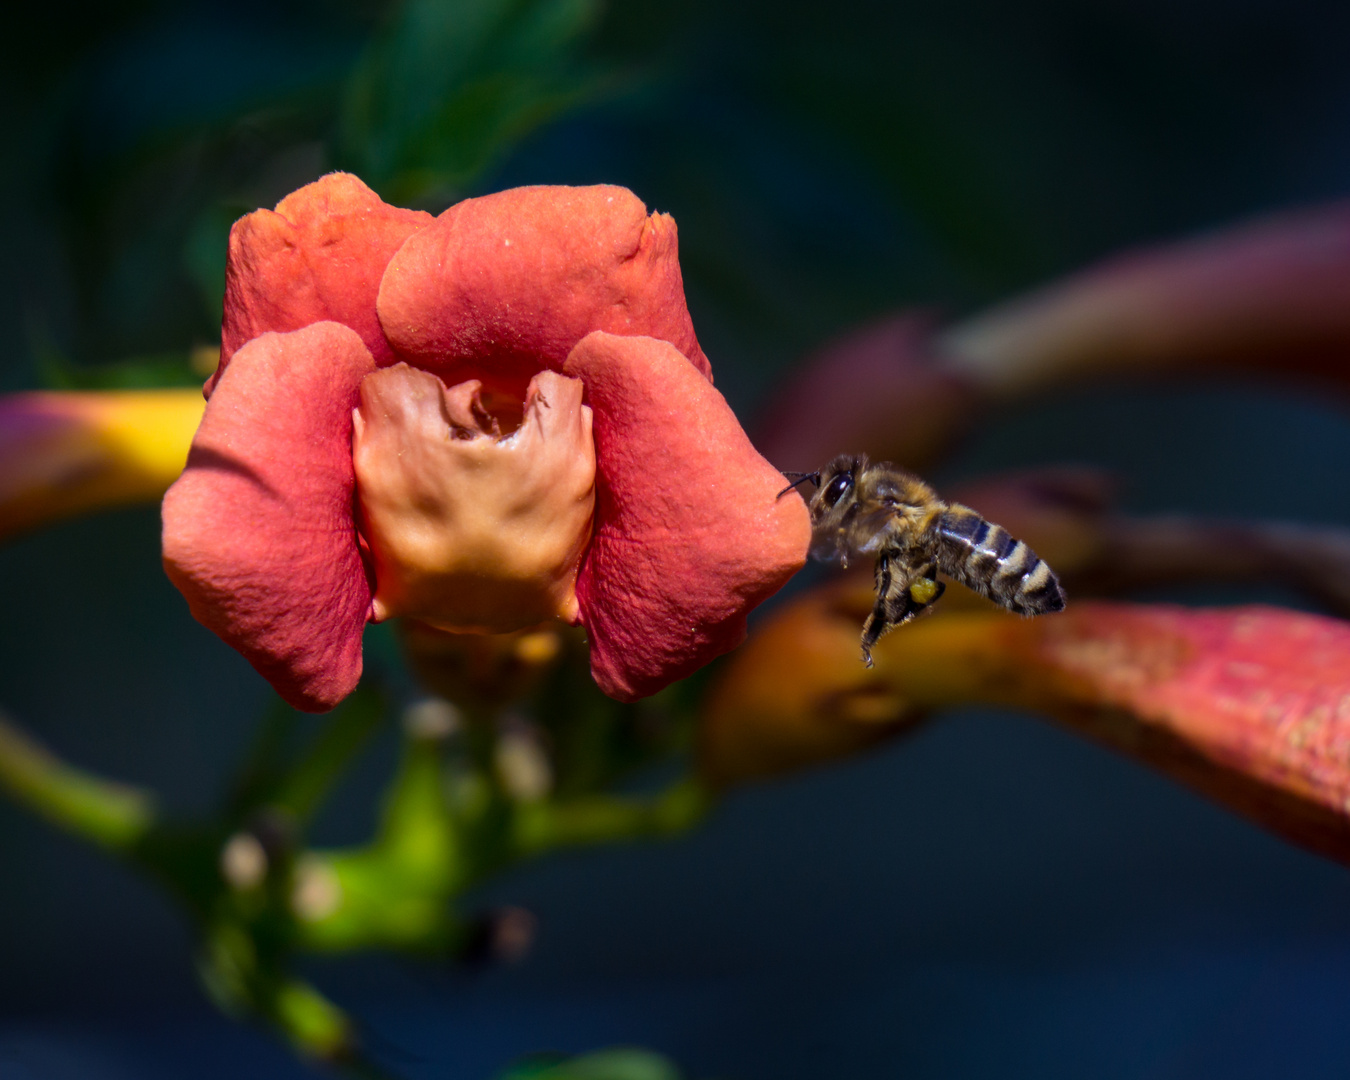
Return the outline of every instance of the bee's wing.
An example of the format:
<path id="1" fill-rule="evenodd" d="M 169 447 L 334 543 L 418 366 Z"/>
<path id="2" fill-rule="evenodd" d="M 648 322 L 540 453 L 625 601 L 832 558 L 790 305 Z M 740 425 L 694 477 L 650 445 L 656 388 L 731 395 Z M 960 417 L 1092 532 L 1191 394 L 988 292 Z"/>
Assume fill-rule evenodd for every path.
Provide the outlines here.
<path id="1" fill-rule="evenodd" d="M 897 518 L 895 510 L 882 506 L 858 517 L 848 530 L 852 540 L 852 553 L 860 555 L 876 555 L 885 547 L 892 545 L 895 540 L 890 528 Z"/>

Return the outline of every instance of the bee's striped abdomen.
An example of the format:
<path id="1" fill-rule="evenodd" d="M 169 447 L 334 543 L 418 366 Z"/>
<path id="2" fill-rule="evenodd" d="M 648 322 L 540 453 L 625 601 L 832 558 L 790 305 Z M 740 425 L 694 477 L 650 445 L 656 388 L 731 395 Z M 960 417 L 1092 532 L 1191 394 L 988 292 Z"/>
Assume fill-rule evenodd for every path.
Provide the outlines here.
<path id="1" fill-rule="evenodd" d="M 987 521 L 968 507 L 952 503 L 941 515 L 937 524 L 938 566 L 943 572 L 1013 612 L 1026 615 L 1037 615 L 1063 610 L 1064 594 L 1055 574 L 1026 544 L 1015 539 L 1001 526 Z"/>

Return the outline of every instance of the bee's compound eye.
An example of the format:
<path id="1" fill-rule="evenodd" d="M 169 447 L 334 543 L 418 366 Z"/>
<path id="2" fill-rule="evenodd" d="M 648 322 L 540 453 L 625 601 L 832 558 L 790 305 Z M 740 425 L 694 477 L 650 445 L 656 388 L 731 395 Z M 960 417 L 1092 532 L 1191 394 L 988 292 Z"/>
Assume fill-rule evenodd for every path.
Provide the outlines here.
<path id="1" fill-rule="evenodd" d="M 827 507 L 833 508 L 853 485 L 853 479 L 850 473 L 839 473 L 829 484 L 824 491 L 822 497 L 824 502 Z"/>

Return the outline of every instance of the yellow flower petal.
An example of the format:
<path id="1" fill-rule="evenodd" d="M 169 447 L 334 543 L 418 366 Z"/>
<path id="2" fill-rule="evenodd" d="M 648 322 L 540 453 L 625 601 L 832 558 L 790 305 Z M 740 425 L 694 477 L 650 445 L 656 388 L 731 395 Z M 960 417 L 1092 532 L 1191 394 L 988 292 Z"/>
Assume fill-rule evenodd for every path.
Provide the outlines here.
<path id="1" fill-rule="evenodd" d="M 191 388 L 150 391 L 68 392 L 31 392 L 0 397 L 0 538 L 65 518 L 113 506 L 156 502 L 183 470 L 191 441 L 205 406 L 200 392 Z"/>

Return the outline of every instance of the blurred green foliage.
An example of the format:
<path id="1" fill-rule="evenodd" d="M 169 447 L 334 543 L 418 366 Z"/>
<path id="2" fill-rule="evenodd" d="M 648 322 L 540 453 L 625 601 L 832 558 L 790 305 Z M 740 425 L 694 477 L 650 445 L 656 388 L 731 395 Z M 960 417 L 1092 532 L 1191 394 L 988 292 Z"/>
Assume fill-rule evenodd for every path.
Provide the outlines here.
<path id="1" fill-rule="evenodd" d="M 349 77 L 336 120 L 335 164 L 361 176 L 389 201 L 402 205 L 442 206 L 471 187 L 474 181 L 531 131 L 569 109 L 598 96 L 609 81 L 600 70 L 581 62 L 576 54 L 601 14 L 599 0 L 405 0 L 394 18 L 376 36 Z"/>
<path id="2" fill-rule="evenodd" d="M 19 10 L 0 48 L 0 102 L 9 146 L 0 170 L 0 322 L 9 327 L 0 387 L 30 386 L 52 376 L 35 360 L 47 340 L 78 368 L 179 354 L 218 339 L 224 243 L 231 221 L 333 168 L 353 169 L 389 200 L 439 209 L 458 197 L 521 182 L 622 182 L 680 221 L 685 284 L 723 387 L 736 407 L 749 408 L 784 365 L 830 332 L 904 302 L 963 308 L 1068 268 L 1132 239 L 1223 221 L 1300 184 L 1309 197 L 1337 189 L 1338 177 L 1290 178 L 1265 146 L 1314 146 L 1337 69 L 1329 44 L 1348 20 L 1322 11 L 1325 33 L 1314 38 L 1252 6 L 1210 20 L 1199 7 L 1091 8 L 1040 0 L 1011 8 L 986 0 L 958 9 L 857 0 L 834 4 L 678 1 L 656 6 L 581 0 L 286 0 L 282 3 L 139 0 L 90 8 L 70 1 Z M 123 381 L 168 379 L 154 361 Z"/>
<path id="3" fill-rule="evenodd" d="M 183 819 L 165 811 L 151 792 L 105 779 L 63 762 L 0 716 L 0 786 L 10 799 L 65 831 L 122 858 L 176 898 L 198 936 L 198 974 L 209 996 L 227 1015 L 266 1024 L 303 1056 L 371 1075 L 360 1033 L 345 1013 L 295 974 L 300 954 L 383 950 L 469 965 L 517 959 L 530 947 L 534 918 L 520 909 L 466 914 L 459 905 L 465 892 L 514 863 L 560 848 L 680 834 L 699 822 L 710 798 L 693 778 L 681 776 L 655 794 L 614 794 L 611 785 L 638 765 L 667 760 L 688 739 L 689 715 L 643 723 L 640 706 L 587 707 L 603 699 L 585 674 L 585 653 L 562 653 L 557 668 L 576 691 L 560 699 L 557 679 L 539 686 L 533 703 L 522 700 L 512 680 L 499 684 L 503 697 L 494 705 L 426 700 L 403 713 L 399 760 L 386 788 L 374 833 L 362 843 L 336 849 L 316 846 L 309 837 L 315 818 L 357 757 L 397 709 L 377 679 L 368 679 L 336 709 L 320 718 L 303 716 L 277 700 L 268 710 L 222 804 L 208 816 Z M 538 1071 L 539 1077 L 652 1080 L 676 1075 L 649 1055 L 618 1051 Z"/>
<path id="4" fill-rule="evenodd" d="M 672 1063 L 658 1055 L 641 1050 L 624 1048 L 607 1050 L 570 1058 L 558 1056 L 538 1056 L 518 1064 L 501 1074 L 499 1080 L 681 1080 L 681 1074 Z"/>
<path id="5" fill-rule="evenodd" d="M 619 86 L 606 66 L 579 57 L 601 11 L 597 0 L 404 1 L 378 12 L 293 6 L 270 20 L 246 9 L 227 16 L 209 6 L 120 10 L 80 49 L 68 40 L 51 43 L 51 70 L 10 72 L 22 91 L 7 98 L 24 122 L 14 132 L 19 149 L 2 179 L 10 194 L 41 213 L 8 224 L 50 257 L 46 281 L 11 266 L 24 280 L 14 321 L 25 328 L 32 377 L 57 387 L 160 385 L 200 379 L 185 363 L 189 349 L 217 340 L 224 285 L 225 242 L 233 220 L 336 167 L 355 171 L 390 201 L 441 208 L 470 191 L 481 175 L 540 125 Z M 6 381 L 18 385 L 21 356 L 9 356 Z"/>

